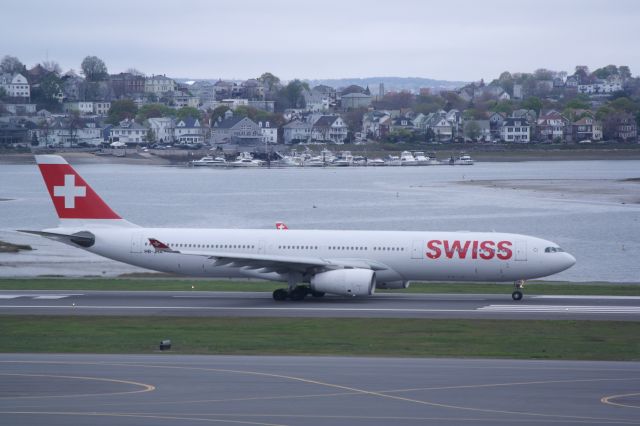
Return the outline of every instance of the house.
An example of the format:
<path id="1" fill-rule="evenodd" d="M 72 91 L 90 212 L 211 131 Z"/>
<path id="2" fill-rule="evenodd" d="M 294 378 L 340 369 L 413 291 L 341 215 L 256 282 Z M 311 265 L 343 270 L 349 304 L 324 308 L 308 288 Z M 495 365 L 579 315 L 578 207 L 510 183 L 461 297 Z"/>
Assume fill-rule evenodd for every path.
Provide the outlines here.
<path id="1" fill-rule="evenodd" d="M 364 93 L 359 93 L 355 92 L 341 96 L 341 106 L 343 110 L 355 109 L 362 108 L 366 108 L 370 106 L 372 101 L 372 96 Z"/>
<path id="2" fill-rule="evenodd" d="M 149 118 L 148 123 L 149 127 L 152 132 L 154 141 L 160 143 L 174 143 L 175 123 L 173 119 L 169 117 L 159 117 L 157 118 Z"/>
<path id="3" fill-rule="evenodd" d="M 626 142 L 632 142 L 637 140 L 637 126 L 636 122 L 634 118 L 631 114 L 626 113 L 614 119 L 614 137 L 619 140 Z"/>
<path id="4" fill-rule="evenodd" d="M 217 100 L 219 100 L 236 97 L 240 97 L 241 93 L 241 88 L 233 82 L 218 80 L 213 86 L 215 98 Z"/>
<path id="5" fill-rule="evenodd" d="M 120 125 L 112 127 L 109 134 L 109 138 L 111 142 L 122 142 L 128 144 L 141 144 L 147 141 L 147 128 L 137 123 L 133 120 L 125 119 L 118 124 Z"/>
<path id="6" fill-rule="evenodd" d="M 80 144 L 95 145 L 99 145 L 103 142 L 102 129 L 94 120 L 85 120 L 78 122 L 73 122 L 63 119 L 59 119 L 52 122 L 48 121 L 44 121 L 34 132 L 41 146 L 55 145 L 69 147 Z"/>
<path id="7" fill-rule="evenodd" d="M 171 98 L 172 100 L 172 107 L 178 109 L 186 107 L 198 108 L 200 102 L 199 98 L 186 93 L 179 92 L 175 92 Z"/>
<path id="8" fill-rule="evenodd" d="M 277 135 L 278 131 L 277 127 L 272 127 L 269 121 L 263 122 L 261 121 L 257 123 L 261 130 L 262 134 L 262 142 L 266 144 L 277 144 Z"/>
<path id="9" fill-rule="evenodd" d="M 29 130 L 24 126 L 18 123 L 12 121 L 10 122 L 0 122 L 0 146 L 4 146 L 27 145 L 30 143 Z"/>
<path id="10" fill-rule="evenodd" d="M 577 142 L 586 141 L 584 140 L 597 141 L 602 140 L 603 136 L 603 132 L 602 123 L 590 117 L 584 117 L 572 124 L 573 140 Z"/>
<path id="11" fill-rule="evenodd" d="M 285 144 L 300 143 L 305 143 L 311 141 L 312 124 L 304 122 L 296 119 L 290 122 L 283 126 L 283 138 Z"/>
<path id="12" fill-rule="evenodd" d="M 255 100 L 263 100 L 265 96 L 265 89 L 263 84 L 256 79 L 249 79 L 241 83 L 240 87 L 242 96 L 248 99 Z"/>
<path id="13" fill-rule="evenodd" d="M 33 103 L 5 103 L 1 104 L 4 109 L 11 114 L 16 115 L 32 115 L 36 113 L 36 109 L 37 105 Z"/>
<path id="14" fill-rule="evenodd" d="M 247 117 L 237 116 L 233 116 L 232 111 L 227 111 L 223 120 L 222 117 L 214 123 L 211 129 L 211 140 L 212 144 L 234 144 L 244 148 L 262 146 L 262 131 L 258 124 Z"/>
<path id="15" fill-rule="evenodd" d="M 579 80 L 577 76 L 573 75 L 572 76 L 568 76 L 565 81 L 565 87 L 572 89 L 577 89 L 579 85 Z"/>
<path id="16" fill-rule="evenodd" d="M 205 129 L 201 125 L 198 119 L 191 117 L 187 117 L 177 122 L 174 129 L 174 140 L 181 144 L 204 144 Z"/>
<path id="17" fill-rule="evenodd" d="M 385 111 L 371 111 L 363 114 L 362 128 L 362 132 L 366 137 L 374 139 L 379 139 L 388 135 L 390 131 L 392 120 L 390 115 Z"/>
<path id="18" fill-rule="evenodd" d="M 69 102 L 64 102 L 64 112 L 77 111 L 83 115 L 89 115 L 93 114 L 103 116 L 107 116 L 111 107 L 111 102 L 103 101 L 96 102 L 88 101 L 73 101 Z"/>
<path id="19" fill-rule="evenodd" d="M 537 119 L 535 132 L 536 138 L 539 142 L 564 141 L 569 136 L 571 135 L 572 129 L 569 120 L 557 111 L 552 110 L 542 115 Z"/>
<path id="20" fill-rule="evenodd" d="M 323 142 L 329 142 L 339 144 L 344 143 L 347 138 L 348 130 L 346 125 L 340 116 L 323 115 L 318 120 L 313 123 L 311 131 L 311 137 L 312 141 Z"/>
<path id="21" fill-rule="evenodd" d="M 309 91 L 305 90 L 303 93 L 305 100 L 306 110 L 312 112 L 323 112 L 329 109 L 330 102 L 330 98 L 328 94 L 320 90 L 314 88 Z"/>
<path id="22" fill-rule="evenodd" d="M 412 120 L 406 117 L 398 117 L 392 120 L 391 130 L 392 132 L 396 132 L 404 130 L 409 131 L 413 131 L 414 129 L 414 124 Z"/>
<path id="23" fill-rule="evenodd" d="M 14 98 L 30 98 L 30 86 L 25 76 L 21 74 L 17 73 L 12 75 L 10 74 L 4 74 L 0 75 L 0 87 L 6 92 L 7 96 Z"/>
<path id="24" fill-rule="evenodd" d="M 530 142 L 530 132 L 531 128 L 526 119 L 524 118 L 508 117 L 504 122 L 501 131 L 501 139 L 506 142 L 525 143 Z"/>
<path id="25" fill-rule="evenodd" d="M 145 77 L 141 75 L 137 75 L 129 73 L 121 73 L 117 74 L 114 74 L 109 77 L 115 98 L 129 97 L 134 94 L 140 94 L 145 92 Z"/>
<path id="26" fill-rule="evenodd" d="M 529 123 L 535 123 L 537 119 L 537 114 L 535 110 L 529 109 L 517 109 L 512 112 L 511 116 L 515 118 L 522 118 L 526 119 Z"/>
<path id="27" fill-rule="evenodd" d="M 248 100 L 247 105 L 248 107 L 269 112 L 274 112 L 275 110 L 275 101 L 259 100 Z"/>
<path id="28" fill-rule="evenodd" d="M 578 85 L 578 92 L 584 94 L 608 94 L 623 90 L 622 89 L 622 84 L 618 81 L 601 81 L 591 84 L 582 84 Z"/>
<path id="29" fill-rule="evenodd" d="M 147 93 L 152 93 L 159 97 L 164 93 L 168 92 L 172 92 L 176 90 L 176 84 L 174 80 L 163 75 L 154 75 L 145 79 L 144 92 Z"/>

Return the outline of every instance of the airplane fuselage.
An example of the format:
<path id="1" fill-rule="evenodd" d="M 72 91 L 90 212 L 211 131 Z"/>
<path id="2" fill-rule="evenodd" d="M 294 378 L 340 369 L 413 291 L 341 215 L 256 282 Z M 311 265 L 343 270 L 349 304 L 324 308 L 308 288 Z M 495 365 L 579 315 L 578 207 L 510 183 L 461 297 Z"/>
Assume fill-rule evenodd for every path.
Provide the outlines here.
<path id="1" fill-rule="evenodd" d="M 181 251 L 217 254 L 222 253 L 268 255 L 273 256 L 321 258 L 337 263 L 347 260 L 352 264 L 360 259 L 379 263 L 383 267 L 375 272 L 378 283 L 405 282 L 423 280 L 468 281 L 515 281 L 541 277 L 560 272 L 576 262 L 569 254 L 555 250 L 556 244 L 539 238 L 516 234 L 467 232 L 354 231 L 292 230 L 285 231 L 256 229 L 197 229 L 85 227 L 76 231 L 88 231 L 95 235 L 95 244 L 85 250 L 108 258 L 149 269 L 198 277 L 250 277 L 286 281 L 288 277 L 276 273 L 231 266 L 218 266 L 208 257 L 158 251 L 149 244 L 149 238 L 156 238 Z"/>

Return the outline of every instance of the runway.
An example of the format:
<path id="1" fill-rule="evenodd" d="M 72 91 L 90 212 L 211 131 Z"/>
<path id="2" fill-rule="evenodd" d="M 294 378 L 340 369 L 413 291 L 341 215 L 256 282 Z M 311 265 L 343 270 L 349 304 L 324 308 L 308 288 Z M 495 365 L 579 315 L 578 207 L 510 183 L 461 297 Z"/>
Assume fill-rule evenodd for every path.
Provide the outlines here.
<path id="1" fill-rule="evenodd" d="M 524 301 L 512 302 L 510 294 L 418 294 L 380 293 L 368 298 L 343 298 L 339 297 L 309 298 L 299 302 L 275 302 L 267 292 L 176 292 L 119 291 L 0 291 L 0 314 L 59 315 L 119 315 L 142 316 L 309 317 L 371 317 L 406 318 L 537 319 L 629 320 L 634 321 L 640 320 L 640 296 L 545 296 L 525 295 Z"/>
<path id="2" fill-rule="evenodd" d="M 512 425 L 569 424 L 591 425 L 614 424 L 640 424 L 640 363 L 548 361 L 307 357 L 130 355 L 67 355 L 1 354 L 0 359 L 0 414 L 3 424 L 40 425 L 113 425 L 215 424 L 226 425 L 407 425 L 436 424 Z"/>

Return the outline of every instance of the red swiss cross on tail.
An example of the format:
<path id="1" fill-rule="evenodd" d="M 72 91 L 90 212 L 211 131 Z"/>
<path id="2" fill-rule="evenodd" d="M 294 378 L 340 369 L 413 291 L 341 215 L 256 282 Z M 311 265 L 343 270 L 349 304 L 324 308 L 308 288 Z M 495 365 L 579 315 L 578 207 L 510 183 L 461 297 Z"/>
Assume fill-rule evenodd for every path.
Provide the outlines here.
<path id="1" fill-rule="evenodd" d="M 63 157 L 55 155 L 37 155 L 35 158 L 44 179 L 47 188 L 60 219 L 121 219 L 95 192 L 67 162 Z"/>

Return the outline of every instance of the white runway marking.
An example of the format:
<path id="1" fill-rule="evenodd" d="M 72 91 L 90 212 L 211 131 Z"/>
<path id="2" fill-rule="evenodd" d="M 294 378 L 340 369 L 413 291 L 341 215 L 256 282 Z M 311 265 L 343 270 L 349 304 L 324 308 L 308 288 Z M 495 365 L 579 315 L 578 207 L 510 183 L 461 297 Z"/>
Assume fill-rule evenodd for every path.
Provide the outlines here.
<path id="1" fill-rule="evenodd" d="M 0 299 L 9 300 L 7 299 L 25 298 L 29 298 L 43 300 L 55 300 L 60 299 L 77 296 L 81 296 L 84 294 L 39 294 L 35 293 L 25 294 L 19 294 L 0 294 Z"/>
<path id="2" fill-rule="evenodd" d="M 587 306 L 569 305 L 565 306 L 557 305 L 489 305 L 484 307 L 478 308 L 479 311 L 502 312 L 521 312 L 534 313 L 538 312 L 545 313 L 591 313 L 595 314 L 602 313 L 639 314 L 640 314 L 640 306 Z"/>
<path id="3" fill-rule="evenodd" d="M 540 296 L 531 296 L 532 298 L 539 299 L 579 299 L 602 300 L 640 300 L 640 296 L 610 296 L 588 295 L 544 295 Z"/>

